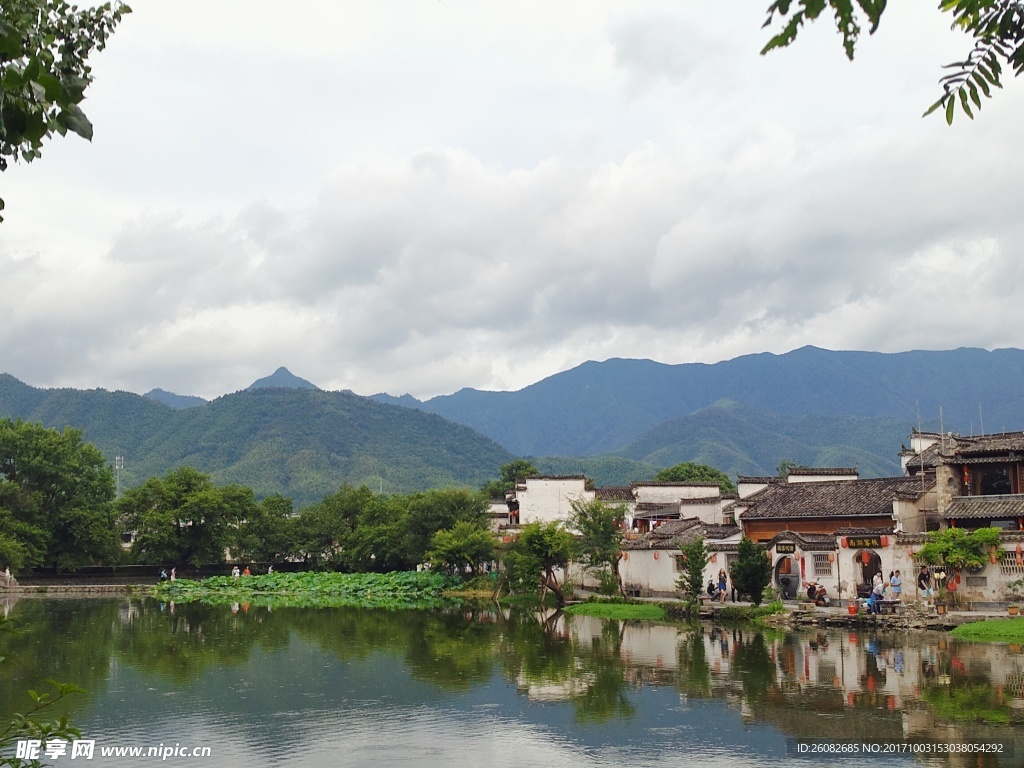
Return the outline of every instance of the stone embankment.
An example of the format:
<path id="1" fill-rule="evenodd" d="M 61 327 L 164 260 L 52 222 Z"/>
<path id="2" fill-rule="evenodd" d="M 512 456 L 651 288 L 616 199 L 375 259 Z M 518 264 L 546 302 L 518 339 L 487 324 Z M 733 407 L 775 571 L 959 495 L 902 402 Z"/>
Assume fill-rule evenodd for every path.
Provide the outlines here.
<path id="1" fill-rule="evenodd" d="M 140 593 L 148 591 L 150 585 L 142 584 L 60 584 L 38 585 L 19 585 L 6 588 L 0 583 L 0 596 L 5 595 L 24 597 L 39 596 L 95 596 Z"/>
<path id="2" fill-rule="evenodd" d="M 952 611 L 942 615 L 936 614 L 933 607 L 908 604 L 899 613 L 878 615 L 861 612 L 852 615 L 844 608 L 824 608 L 807 605 L 798 605 L 789 609 L 787 613 L 766 617 L 761 620 L 767 623 L 793 627 L 801 626 L 842 627 L 854 629 L 921 630 L 947 631 L 963 624 L 1006 617 L 1006 611 Z"/>

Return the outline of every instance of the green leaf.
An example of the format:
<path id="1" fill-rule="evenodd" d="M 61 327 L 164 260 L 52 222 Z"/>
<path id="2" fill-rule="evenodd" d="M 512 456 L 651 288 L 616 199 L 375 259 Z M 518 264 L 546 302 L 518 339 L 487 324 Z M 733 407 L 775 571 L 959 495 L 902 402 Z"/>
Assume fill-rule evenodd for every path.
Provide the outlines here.
<path id="1" fill-rule="evenodd" d="M 93 135 L 93 127 L 91 123 L 82 111 L 77 105 L 71 104 L 65 107 L 58 115 L 58 122 L 69 130 L 88 140 L 92 141 Z"/>
<path id="2" fill-rule="evenodd" d="M 946 101 L 945 119 L 948 125 L 952 125 L 955 106 L 955 101 L 951 93 L 943 97 Z"/>
<path id="3" fill-rule="evenodd" d="M 981 104 L 980 97 L 976 85 L 972 82 L 968 80 L 968 88 L 970 95 L 971 100 L 973 101 L 976 107 L 980 108 Z"/>
<path id="4" fill-rule="evenodd" d="M 969 118 L 973 120 L 973 115 L 969 105 L 967 91 L 965 87 L 961 86 L 958 91 L 958 95 L 960 100 L 963 111 L 967 114 Z"/>
<path id="5" fill-rule="evenodd" d="M 41 72 L 36 80 L 43 87 L 46 99 L 51 102 L 57 102 L 63 93 L 63 87 L 59 79 L 48 72 Z"/>

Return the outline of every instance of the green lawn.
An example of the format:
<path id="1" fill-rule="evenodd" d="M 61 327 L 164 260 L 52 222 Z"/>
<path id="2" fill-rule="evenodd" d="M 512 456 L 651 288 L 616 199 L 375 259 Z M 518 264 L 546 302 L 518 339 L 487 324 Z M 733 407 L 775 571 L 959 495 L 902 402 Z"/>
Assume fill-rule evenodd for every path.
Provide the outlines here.
<path id="1" fill-rule="evenodd" d="M 623 620 L 630 619 L 661 620 L 665 618 L 665 611 L 660 605 L 652 604 L 609 603 L 595 602 L 593 603 L 581 603 L 567 607 L 564 612 L 568 614 L 591 616 L 608 619 Z"/>
<path id="2" fill-rule="evenodd" d="M 960 639 L 983 642 L 993 642 L 1024 643 L 1024 617 L 1002 619 L 991 619 L 962 625 L 951 631 L 952 635 Z"/>

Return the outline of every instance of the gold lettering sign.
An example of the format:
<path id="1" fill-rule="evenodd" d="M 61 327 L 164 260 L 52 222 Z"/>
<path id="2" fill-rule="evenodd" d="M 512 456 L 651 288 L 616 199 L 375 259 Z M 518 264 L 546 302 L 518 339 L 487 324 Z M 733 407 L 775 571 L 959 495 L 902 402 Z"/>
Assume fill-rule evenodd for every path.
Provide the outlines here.
<path id="1" fill-rule="evenodd" d="M 795 553 L 796 549 L 796 545 L 793 543 L 776 543 L 775 549 L 778 554 L 790 554 Z"/>
<path id="2" fill-rule="evenodd" d="M 880 536 L 863 536 L 859 537 L 848 537 L 848 546 L 851 548 L 880 548 L 882 545 Z"/>

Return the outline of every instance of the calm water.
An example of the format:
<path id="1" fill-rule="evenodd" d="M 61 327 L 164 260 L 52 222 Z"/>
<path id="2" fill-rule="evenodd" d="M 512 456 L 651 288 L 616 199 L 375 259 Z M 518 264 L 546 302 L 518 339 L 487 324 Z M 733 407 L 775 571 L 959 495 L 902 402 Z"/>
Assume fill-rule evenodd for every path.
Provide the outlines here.
<path id="1" fill-rule="evenodd" d="M 193 605 L 172 607 L 151 601 L 23 599 L 7 609 L 22 631 L 0 642 L 0 715 L 26 708 L 26 690 L 48 677 L 75 682 L 89 691 L 67 707 L 76 725 L 99 747 L 173 745 L 211 747 L 211 758 L 167 758 L 166 764 L 232 768 L 259 766 L 581 766 L 968 765 L 1024 765 L 1024 653 L 1016 646 L 962 644 L 934 634 L 768 633 L 562 617 L 480 611 L 445 614 L 418 612 L 394 613 L 341 609 L 227 609 Z M 957 743 L 966 739 L 1002 742 L 1016 751 L 1000 760 L 875 756 L 842 759 L 795 757 L 787 748 L 787 739 L 850 738 L 887 742 Z M 159 758 L 104 758 L 97 753 L 89 765 L 156 765 Z M 65 756 L 52 765 L 78 765 Z"/>

